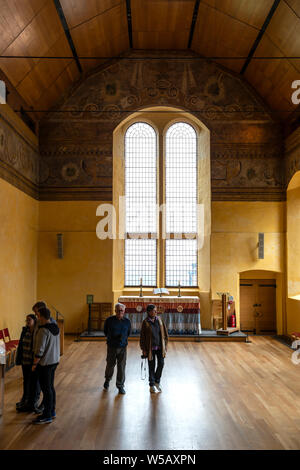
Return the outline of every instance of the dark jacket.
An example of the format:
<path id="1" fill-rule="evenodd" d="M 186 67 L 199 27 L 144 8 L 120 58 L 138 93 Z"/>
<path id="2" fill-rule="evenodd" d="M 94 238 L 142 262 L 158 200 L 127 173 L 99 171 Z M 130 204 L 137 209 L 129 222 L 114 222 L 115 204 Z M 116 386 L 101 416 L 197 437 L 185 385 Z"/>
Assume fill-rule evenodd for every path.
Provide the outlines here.
<path id="1" fill-rule="evenodd" d="M 143 352 L 144 350 L 147 356 L 150 361 L 152 360 L 152 328 L 150 323 L 147 318 L 143 320 L 141 329 L 140 338 L 140 346 Z M 165 325 L 163 321 L 160 317 L 157 317 L 157 321 L 159 322 L 160 328 L 161 340 L 161 344 L 162 356 L 164 357 L 166 356 L 168 340 L 168 333 Z"/>
<path id="2" fill-rule="evenodd" d="M 128 343 L 128 338 L 131 332 L 131 323 L 129 319 L 124 317 L 120 320 L 114 315 L 109 317 L 105 320 L 104 329 L 104 333 L 107 338 L 107 345 L 111 347 L 117 348 L 126 347 Z"/>
<path id="3" fill-rule="evenodd" d="M 17 350 L 16 359 L 16 365 L 22 365 L 23 353 L 23 339 L 26 333 L 27 329 L 26 325 L 25 327 L 22 328 L 22 330 L 19 341 Z"/>

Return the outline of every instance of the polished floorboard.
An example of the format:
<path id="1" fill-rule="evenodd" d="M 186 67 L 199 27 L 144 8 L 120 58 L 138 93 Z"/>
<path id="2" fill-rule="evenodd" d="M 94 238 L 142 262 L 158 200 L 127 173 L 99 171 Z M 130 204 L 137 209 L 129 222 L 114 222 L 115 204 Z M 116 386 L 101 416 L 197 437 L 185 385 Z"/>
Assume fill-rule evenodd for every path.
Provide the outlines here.
<path id="1" fill-rule="evenodd" d="M 150 394 L 147 380 L 141 380 L 140 353 L 137 342 L 131 341 L 128 347 L 126 386 L 126 396 L 118 395 L 115 386 L 115 375 L 108 392 L 103 391 L 106 350 L 105 342 L 73 342 L 73 338 L 67 338 L 65 352 L 56 373 L 57 417 L 51 424 L 37 426 L 31 425 L 34 414 L 16 414 L 15 403 L 20 399 L 22 382 L 20 367 L 15 367 L 6 374 L 4 415 L 0 420 L 0 449 L 42 449 L 71 450 L 85 449 L 134 450 L 141 449 L 190 450 L 201 449 L 300 449 L 300 366 L 292 363 L 291 358 L 293 351 L 272 337 L 251 337 L 251 343 L 197 342 L 170 342 L 162 381 L 163 393 L 155 395 Z"/>

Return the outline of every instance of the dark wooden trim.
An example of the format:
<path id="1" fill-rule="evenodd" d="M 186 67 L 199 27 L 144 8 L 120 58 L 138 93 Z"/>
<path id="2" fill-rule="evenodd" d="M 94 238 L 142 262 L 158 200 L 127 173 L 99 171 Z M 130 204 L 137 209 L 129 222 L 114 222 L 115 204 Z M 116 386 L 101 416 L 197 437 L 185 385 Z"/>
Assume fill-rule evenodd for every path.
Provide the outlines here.
<path id="1" fill-rule="evenodd" d="M 33 183 L 7 164 L 0 160 L 0 177 L 17 188 L 35 199 L 45 201 L 72 201 L 78 201 L 82 200 L 89 201 L 112 201 L 112 187 L 110 186 L 100 188 L 98 187 L 45 187 L 39 186 Z M 212 188 L 211 197 L 211 201 L 262 201 L 271 202 L 286 201 L 286 191 L 281 188 L 228 188 Z"/>
<path id="2" fill-rule="evenodd" d="M 286 191 L 281 188 L 220 188 L 216 188 L 212 187 L 212 201 L 268 201 L 266 202 L 286 201 Z"/>
<path id="3" fill-rule="evenodd" d="M 193 37 L 196 23 L 198 15 L 199 5 L 201 0 L 195 0 L 194 10 L 193 13 L 192 20 L 191 24 L 189 37 L 188 44 L 188 49 L 190 49 L 192 44 Z"/>
<path id="4" fill-rule="evenodd" d="M 8 115 L 2 112 L 1 113 L 1 108 L 0 110 L 0 120 L 2 119 L 10 128 L 13 132 L 17 134 L 24 142 L 32 148 L 32 150 L 38 154 L 38 146 L 36 146 L 32 140 L 24 133 L 20 127 L 21 126 L 15 126 L 13 122 L 12 123 Z M 36 137 L 34 133 L 34 137 Z M 29 131 L 32 132 L 32 130 Z"/>
<path id="5" fill-rule="evenodd" d="M 60 0 L 53 0 L 56 9 L 63 28 L 72 53 L 73 57 L 74 58 L 78 68 L 80 74 L 82 73 L 82 69 L 78 56 L 72 37 L 65 17 L 63 9 L 61 5 Z"/>
<path id="6" fill-rule="evenodd" d="M 62 200 L 69 201 L 67 200 L 78 201 L 82 200 L 89 201 L 112 201 L 112 187 L 101 187 L 103 188 L 95 187 L 96 188 L 88 187 L 76 187 L 72 188 L 58 187 L 40 187 L 39 192 L 39 200 L 44 201 L 57 201 Z"/>
<path id="7" fill-rule="evenodd" d="M 255 40 L 251 48 L 247 58 L 240 72 L 242 76 L 245 72 L 251 60 L 254 55 L 259 44 L 271 20 L 281 0 L 274 0 L 274 2 L 264 22 L 262 27 Z"/>
<path id="8" fill-rule="evenodd" d="M 20 190 L 37 200 L 46 201 L 112 201 L 112 188 L 92 188 L 78 187 L 74 188 L 52 187 L 54 188 L 39 187 L 25 178 L 4 162 L 0 161 L 0 177 Z M 211 200 L 214 202 L 223 201 L 230 201 L 253 202 L 257 201 L 274 202 L 286 201 L 286 191 L 281 189 L 259 188 L 212 188 Z"/>
<path id="9" fill-rule="evenodd" d="M 0 176 L 1 178 L 26 194 L 38 200 L 39 198 L 39 187 L 23 176 L 12 167 L 6 163 L 0 160 Z"/>
<path id="10" fill-rule="evenodd" d="M 128 28 L 129 44 L 131 49 L 133 48 L 133 44 L 132 29 L 132 21 L 131 4 L 131 0 L 126 0 L 126 6 L 127 18 Z"/>

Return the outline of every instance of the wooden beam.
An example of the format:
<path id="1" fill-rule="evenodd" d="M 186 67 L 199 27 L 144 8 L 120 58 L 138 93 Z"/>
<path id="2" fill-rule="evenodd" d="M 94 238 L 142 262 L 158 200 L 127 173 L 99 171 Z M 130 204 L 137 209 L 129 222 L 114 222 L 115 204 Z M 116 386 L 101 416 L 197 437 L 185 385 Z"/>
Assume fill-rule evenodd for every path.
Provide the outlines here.
<path id="1" fill-rule="evenodd" d="M 62 6 L 61 5 L 60 0 L 53 0 L 59 17 L 65 33 L 68 42 L 79 71 L 81 75 L 82 69 L 74 43 L 67 23 Z"/>
<path id="2" fill-rule="evenodd" d="M 201 0 L 195 0 L 194 10 L 193 13 L 191 25 L 189 37 L 188 44 L 188 49 L 190 49 L 191 48 L 194 32 L 195 27 L 198 15 L 199 5 Z"/>
<path id="3" fill-rule="evenodd" d="M 128 29 L 129 43 L 131 50 L 133 47 L 132 28 L 132 21 L 131 4 L 131 0 L 126 0 L 127 19 L 128 25 Z"/>
<path id="4" fill-rule="evenodd" d="M 263 24 L 263 25 L 254 42 L 246 60 L 240 72 L 242 76 L 245 72 L 251 60 L 254 55 L 259 44 L 271 20 L 281 0 L 274 0 L 274 2 Z"/>

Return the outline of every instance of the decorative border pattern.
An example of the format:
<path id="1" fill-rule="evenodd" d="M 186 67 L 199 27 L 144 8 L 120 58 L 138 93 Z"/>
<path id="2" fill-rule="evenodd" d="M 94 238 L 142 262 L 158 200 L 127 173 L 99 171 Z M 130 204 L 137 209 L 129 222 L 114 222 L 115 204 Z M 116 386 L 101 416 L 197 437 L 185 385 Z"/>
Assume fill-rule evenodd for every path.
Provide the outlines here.
<path id="1" fill-rule="evenodd" d="M 43 200 L 112 200 L 113 131 L 122 120 L 136 110 L 159 105 L 179 108 L 196 116 L 211 130 L 211 188 L 213 201 L 285 201 L 287 183 L 294 173 L 300 169 L 300 129 L 287 138 L 285 149 L 281 125 L 274 120 L 267 108 L 243 79 L 214 62 L 193 60 L 193 53 L 186 53 L 187 59 L 182 61 L 175 59 L 161 60 L 159 51 L 157 59 L 134 60 L 135 54 L 133 50 L 131 60 L 119 60 L 92 74 L 71 91 L 69 96 L 58 109 L 65 112 L 50 112 L 40 124 L 40 148 L 36 149 L 4 120 L 0 118 L 0 176 L 33 197 Z"/>

